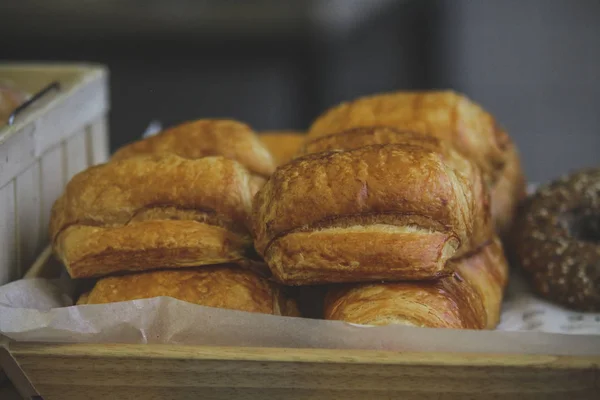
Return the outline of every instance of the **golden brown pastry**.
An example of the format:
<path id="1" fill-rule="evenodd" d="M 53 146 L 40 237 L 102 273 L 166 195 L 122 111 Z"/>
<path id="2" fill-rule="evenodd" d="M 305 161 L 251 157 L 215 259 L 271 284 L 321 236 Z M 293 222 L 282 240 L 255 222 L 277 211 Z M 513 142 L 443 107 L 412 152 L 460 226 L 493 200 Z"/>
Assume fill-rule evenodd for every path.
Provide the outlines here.
<path id="1" fill-rule="evenodd" d="M 508 282 L 509 272 L 509 268 L 502 243 L 497 236 L 494 239 L 475 252 L 467 255 L 459 259 L 451 261 L 451 268 L 455 271 L 470 284 L 471 284 L 482 299 L 487 318 L 486 328 L 491 329 L 495 328 L 499 322 L 504 291 Z"/>
<path id="2" fill-rule="evenodd" d="M 313 138 L 339 132 L 351 128 L 374 126 L 386 126 L 398 129 L 429 134 L 451 142 L 460 152 L 480 166 L 493 182 L 503 168 L 511 142 L 509 137 L 498 125 L 493 117 L 479 106 L 466 97 L 451 91 L 431 91 L 429 92 L 400 92 L 376 95 L 362 98 L 333 107 L 317 119 L 309 129 L 308 137 Z"/>
<path id="3" fill-rule="evenodd" d="M 90 168 L 74 177 L 68 184 L 65 192 L 56 202 L 52 210 L 50 230 L 54 252 L 64 264 L 73 278 L 100 276 L 120 271 L 135 271 L 160 268 L 171 268 L 215 264 L 240 261 L 252 250 L 252 240 L 248 229 L 253 192 L 251 177 L 247 170 L 237 162 L 221 157 L 209 157 L 192 160 L 173 155 L 149 155 L 116 161 Z"/>
<path id="4" fill-rule="evenodd" d="M 277 165 L 282 165 L 288 162 L 293 158 L 305 139 L 306 135 L 301 132 L 291 131 L 269 132 L 259 133 L 259 137 L 262 142 L 272 154 Z"/>
<path id="5" fill-rule="evenodd" d="M 297 153 L 301 155 L 336 150 L 347 150 L 359 148 L 367 145 L 380 144 L 412 144 L 436 146 L 445 154 L 453 151 L 450 142 L 438 139 L 426 134 L 410 131 L 404 131 L 389 127 L 362 127 L 350 129 L 333 134 L 308 139 Z M 499 233 L 504 235 L 509 231 L 511 223 L 515 215 L 518 205 L 525 196 L 525 180 L 522 174 L 517 149 L 512 144 L 506 154 L 507 158 L 504 166 L 495 180 L 487 182 L 490 190 L 491 210 L 493 220 Z"/>
<path id="6" fill-rule="evenodd" d="M 307 138 L 298 151 L 298 156 L 323 152 L 334 151 L 340 151 L 356 149 L 369 145 L 386 144 L 411 144 L 424 146 L 431 142 L 435 146 L 440 146 L 441 141 L 432 135 L 389 127 L 381 126 L 370 126 L 366 127 L 351 128 L 331 134 L 320 136 Z M 449 147 L 444 144 L 443 151 Z"/>
<path id="7" fill-rule="evenodd" d="M 469 329 L 492 329 L 498 324 L 503 291 L 507 280 L 508 268 L 499 239 L 494 240 L 472 254 L 451 262 L 453 268 L 456 272 L 452 275 L 433 281 L 339 285 L 332 288 L 326 296 L 324 311 L 326 319 L 369 325 L 380 325 L 397 324 L 423 327 Z"/>
<path id="8" fill-rule="evenodd" d="M 178 270 L 163 270 L 103 278 L 98 281 L 90 292 L 80 297 L 77 305 L 92 304 L 100 304 L 164 296 L 168 296 L 184 301 L 205 306 L 285 316 L 300 316 L 295 301 L 285 296 L 277 284 L 268 281 L 251 272 L 236 268 L 232 266 L 210 266 L 201 268 Z"/>
<path id="9" fill-rule="evenodd" d="M 253 209 L 253 225 L 256 249 L 268 264 L 276 279 L 291 285 L 363 281 L 431 279 L 448 273 L 445 261 L 475 248 L 493 236 L 487 195 L 478 169 L 455 152 L 446 154 L 435 150 L 433 142 L 427 145 L 375 145 L 349 151 L 320 153 L 299 158 L 279 168 L 255 197 Z"/>
<path id="10" fill-rule="evenodd" d="M 246 167 L 252 173 L 266 178 L 275 170 L 275 163 L 271 155 L 251 128 L 245 124 L 231 120 L 222 120 L 204 119 L 181 124 L 166 130 L 156 135 L 130 144 L 118 150 L 113 156 L 112 160 L 118 160 L 144 154 L 174 153 L 182 157 L 193 159 L 209 156 L 220 156 L 237 161 Z"/>

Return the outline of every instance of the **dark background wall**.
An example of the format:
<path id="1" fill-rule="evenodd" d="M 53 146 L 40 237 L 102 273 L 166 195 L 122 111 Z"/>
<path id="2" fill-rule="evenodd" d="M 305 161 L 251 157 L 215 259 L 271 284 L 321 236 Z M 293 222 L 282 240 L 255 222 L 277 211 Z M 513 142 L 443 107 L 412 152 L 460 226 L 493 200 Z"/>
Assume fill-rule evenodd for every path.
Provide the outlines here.
<path id="1" fill-rule="evenodd" d="M 593 0 L 477 0 L 323 0 L 305 1 L 261 0 L 244 2 L 172 0 L 86 1 L 67 0 L 0 2 L 0 60 L 83 60 L 106 63 L 111 71 L 111 141 L 114 148 L 137 138 L 153 118 L 168 125 L 187 119 L 205 117 L 230 117 L 246 121 L 257 129 L 305 129 L 324 107 L 364 94 L 399 89 L 452 88 L 466 93 L 495 114 L 519 145 L 529 179 L 543 182 L 574 168 L 600 164 L 600 67 L 600 2 Z"/>

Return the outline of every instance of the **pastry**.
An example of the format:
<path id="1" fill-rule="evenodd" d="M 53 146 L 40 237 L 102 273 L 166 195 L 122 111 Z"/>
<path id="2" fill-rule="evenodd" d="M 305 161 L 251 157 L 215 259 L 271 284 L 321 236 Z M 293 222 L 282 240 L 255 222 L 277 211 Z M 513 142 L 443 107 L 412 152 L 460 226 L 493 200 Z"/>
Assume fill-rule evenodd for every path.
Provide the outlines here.
<path id="1" fill-rule="evenodd" d="M 587 311 L 600 311 L 600 169 L 589 169 L 578 171 L 541 187 L 525 203 L 517 221 L 512 235 L 515 251 L 516 260 L 530 276 L 536 291 L 545 298 L 574 310 Z"/>
<path id="2" fill-rule="evenodd" d="M 327 111 L 314 122 L 308 132 L 309 138 L 314 138 L 335 133 L 352 128 L 375 126 L 384 126 L 432 135 L 450 142 L 464 155 L 478 164 L 486 176 L 495 181 L 506 161 L 507 151 L 510 147 L 511 141 L 507 134 L 498 125 L 493 117 L 479 106 L 460 94 L 450 91 L 431 91 L 429 92 L 401 92 L 382 94 L 360 98 L 351 102 L 343 103 Z"/>
<path id="3" fill-rule="evenodd" d="M 347 150 L 359 148 L 367 145 L 380 144 L 392 144 L 397 143 L 426 145 L 431 143 L 445 153 L 453 151 L 450 142 L 434 138 L 427 134 L 411 131 L 405 131 L 394 128 L 373 126 L 348 129 L 337 133 L 308 139 L 298 151 L 299 155 L 338 150 Z M 488 186 L 490 191 L 491 213 L 498 232 L 502 235 L 506 234 L 509 230 L 518 206 L 525 196 L 525 181 L 521 171 L 520 162 L 515 145 L 511 145 L 506 154 L 506 161 L 499 175 L 497 175 L 494 181 L 488 180 Z"/>
<path id="4" fill-rule="evenodd" d="M 288 162 L 293 158 L 303 142 L 306 135 L 301 132 L 291 131 L 271 132 L 269 131 L 258 134 L 260 139 L 273 156 L 277 165 L 282 165 Z"/>
<path id="5" fill-rule="evenodd" d="M 454 270 L 473 287 L 481 298 L 486 312 L 486 329 L 494 329 L 500 321 L 500 317 L 504 291 L 508 283 L 509 273 L 509 268 L 502 243 L 498 237 L 496 237 L 474 252 L 452 261 L 450 266 Z"/>
<path id="6" fill-rule="evenodd" d="M 50 225 L 50 235 L 54 251 L 73 278 L 94 277 L 122 271 L 135 271 L 160 268 L 175 268 L 242 261 L 253 252 L 249 226 L 253 190 L 250 174 L 240 163 L 221 157 L 208 157 L 191 160 L 173 154 L 140 156 L 111 162 L 90 168 L 74 176 L 67 186 L 65 192 L 53 206 Z"/>
<path id="7" fill-rule="evenodd" d="M 455 274 L 432 281 L 384 283 L 350 284 L 333 286 L 325 298 L 325 319 L 336 320 L 368 325 L 386 325 L 393 324 L 437 328 L 474 329 L 492 329 L 498 324 L 503 291 L 507 280 L 508 268 L 499 239 L 495 239 L 473 253 L 450 262 Z"/>
<path id="8" fill-rule="evenodd" d="M 271 155 L 251 128 L 245 124 L 231 120 L 204 119 L 181 124 L 163 131 L 158 134 L 127 145 L 118 150 L 113 156 L 112 160 L 118 160 L 144 154 L 174 153 L 182 157 L 193 159 L 209 156 L 220 156 L 237 161 L 243 165 L 253 174 L 266 178 L 275 170 L 275 163 Z"/>
<path id="9" fill-rule="evenodd" d="M 349 151 L 320 153 L 298 158 L 278 169 L 255 197 L 252 216 L 256 250 L 268 264 L 275 278 L 290 285 L 387 280 L 431 279 L 450 273 L 445 265 L 447 260 L 476 248 L 493 236 L 493 228 L 489 214 L 488 196 L 478 169 L 455 152 L 444 154 L 432 142 L 422 146 L 414 144 L 372 145 Z"/>
<path id="10" fill-rule="evenodd" d="M 98 281 L 90 292 L 79 298 L 78 305 L 93 304 L 100 304 L 149 298 L 163 296 L 168 296 L 184 301 L 205 306 L 285 316 L 300 316 L 294 300 L 287 297 L 279 286 L 260 277 L 248 271 L 231 266 L 210 266 L 201 268 L 178 270 L 163 270 L 103 278 Z"/>

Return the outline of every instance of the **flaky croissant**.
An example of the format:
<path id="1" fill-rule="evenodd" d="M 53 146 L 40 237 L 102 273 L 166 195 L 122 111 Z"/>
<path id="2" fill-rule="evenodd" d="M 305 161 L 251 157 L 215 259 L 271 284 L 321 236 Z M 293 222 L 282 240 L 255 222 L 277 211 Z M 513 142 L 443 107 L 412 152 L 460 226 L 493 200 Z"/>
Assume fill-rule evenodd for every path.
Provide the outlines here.
<path id="1" fill-rule="evenodd" d="M 77 303 L 78 305 L 93 304 L 100 304 L 149 298 L 161 296 L 167 296 L 192 303 L 206 306 L 244 311 L 287 316 L 299 316 L 299 312 L 295 301 L 285 295 L 278 285 L 248 271 L 228 265 L 176 270 L 161 270 L 103 278 L 98 281 L 90 292 L 81 296 Z"/>
<path id="2" fill-rule="evenodd" d="M 375 126 L 387 126 L 397 129 L 429 134 L 451 142 L 462 153 L 468 158 L 474 160 L 486 174 L 495 177 L 504 164 L 510 139 L 498 125 L 493 117 L 479 106 L 466 97 L 451 91 L 428 91 L 424 92 L 401 92 L 382 94 L 365 97 L 333 107 L 320 116 L 310 127 L 308 135 L 313 138 L 339 132 L 351 128 Z"/>
<path id="3" fill-rule="evenodd" d="M 373 145 L 350 151 L 318 153 L 297 159 L 279 168 L 255 197 L 253 208 L 253 225 L 256 249 L 265 259 L 277 280 L 292 285 L 359 281 L 431 279 L 448 273 L 445 265 L 447 260 L 476 248 L 493 236 L 487 194 L 478 168 L 454 151 L 444 152 L 436 138 L 429 142 L 420 144 Z"/>
<path id="4" fill-rule="evenodd" d="M 368 325 L 384 325 L 395 324 L 424 327 L 466 329 L 492 329 L 498 324 L 503 292 L 507 281 L 508 267 L 499 238 L 496 238 L 474 253 L 450 262 L 452 268 L 455 272 L 451 275 L 434 281 L 418 282 L 351 284 L 334 286 L 328 293 L 325 300 L 324 313 L 325 319 L 336 320 Z"/>
<path id="5" fill-rule="evenodd" d="M 445 154 L 454 151 L 451 142 L 435 138 L 427 134 L 410 131 L 405 131 L 389 127 L 367 127 L 353 128 L 333 134 L 307 139 L 298 152 L 298 156 L 328 151 L 357 149 L 364 146 L 376 144 L 411 144 L 426 145 L 431 144 L 441 149 Z M 503 169 L 494 181 L 487 180 L 487 184 L 490 192 L 491 214 L 498 232 L 503 235 L 508 231 L 519 203 L 524 197 L 525 182 L 521 171 L 518 153 L 514 145 L 510 146 Z M 456 169 L 461 170 L 460 165 Z"/>
<path id="6" fill-rule="evenodd" d="M 275 170 L 275 163 L 271 155 L 255 133 L 248 125 L 233 120 L 201 119 L 180 124 L 165 130 L 154 136 L 134 142 L 121 148 L 113 155 L 112 160 L 119 160 L 145 154 L 175 154 L 189 159 L 193 159 L 210 156 L 220 156 L 237 161 L 243 165 L 253 174 L 266 178 Z"/>
<path id="7" fill-rule="evenodd" d="M 360 127 L 387 127 L 402 131 L 408 131 L 433 135 L 450 143 L 467 158 L 474 161 L 481 169 L 492 195 L 492 209 L 498 232 L 506 235 L 519 204 L 525 192 L 525 183 L 516 148 L 510 138 L 489 113 L 463 95 L 450 91 L 426 91 L 424 92 L 401 92 L 382 94 L 360 98 L 334 107 L 322 114 L 309 129 L 307 152 L 315 152 L 315 147 L 322 147 L 323 143 L 310 144 L 311 140 Z M 386 143 L 383 135 L 378 142 Z"/>
<path id="8" fill-rule="evenodd" d="M 173 155 L 148 155 L 124 159 L 93 167 L 74 176 L 52 209 L 50 235 L 55 253 L 73 278 L 100 276 L 122 271 L 135 271 L 162 268 L 173 268 L 243 261 L 252 250 L 252 241 L 249 229 L 252 197 L 256 188 L 247 169 L 237 162 L 221 157 L 208 157 L 192 160 Z"/>

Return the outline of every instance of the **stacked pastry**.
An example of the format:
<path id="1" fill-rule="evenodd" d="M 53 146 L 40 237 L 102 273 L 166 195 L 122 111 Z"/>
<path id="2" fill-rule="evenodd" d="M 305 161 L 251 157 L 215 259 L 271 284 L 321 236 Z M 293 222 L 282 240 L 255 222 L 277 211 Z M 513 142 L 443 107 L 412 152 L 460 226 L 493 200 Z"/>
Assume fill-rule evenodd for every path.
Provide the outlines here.
<path id="1" fill-rule="evenodd" d="M 512 220 L 516 206 L 524 194 L 524 184 L 515 147 L 489 114 L 466 98 L 451 92 L 397 93 L 368 97 L 334 107 L 315 121 L 297 158 L 278 168 L 254 199 L 253 226 L 256 250 L 266 261 L 277 281 L 287 285 L 331 284 L 324 302 L 324 318 L 377 325 L 394 323 L 419 326 L 482 329 L 495 327 L 498 322 L 502 295 L 507 279 L 507 265 L 498 235 L 506 232 Z"/>
<path id="2" fill-rule="evenodd" d="M 489 113 L 463 96 L 450 92 L 402 93 L 370 96 L 334 107 L 317 119 L 305 135 L 295 132 L 266 132 L 257 136 L 246 124 L 223 120 L 202 120 L 183 124 L 120 149 L 109 163 L 88 169 L 74 177 L 54 207 L 50 228 L 54 249 L 73 278 L 98 278 L 92 291 L 82 296 L 78 304 L 93 304 L 168 295 L 196 304 L 281 315 L 300 315 L 284 286 L 292 286 L 306 304 L 320 304 L 322 318 L 374 325 L 397 324 L 431 327 L 491 329 L 497 325 L 508 271 L 500 236 L 506 233 L 525 188 L 515 146 Z"/>
<path id="3" fill-rule="evenodd" d="M 280 315 L 297 315 L 295 304 L 285 296 L 279 285 L 268 280 L 263 263 L 256 261 L 250 229 L 251 199 L 275 168 L 271 155 L 248 126 L 234 121 L 202 120 L 181 125 L 144 140 L 132 144 L 118 151 L 110 162 L 89 169 L 75 176 L 53 207 L 50 230 L 54 251 L 73 278 L 99 278 L 93 289 L 79 300 L 79 304 L 92 304 L 162 296 L 170 296 L 203 305 Z"/>

